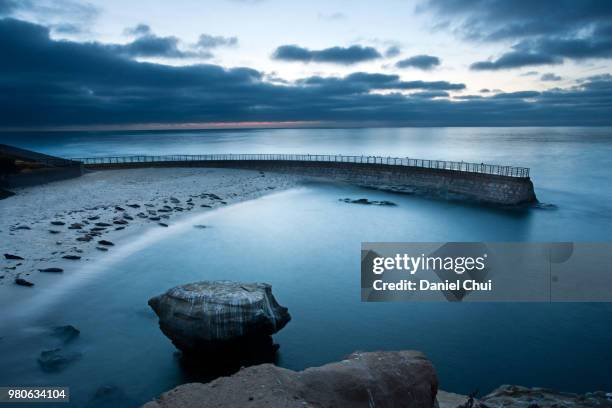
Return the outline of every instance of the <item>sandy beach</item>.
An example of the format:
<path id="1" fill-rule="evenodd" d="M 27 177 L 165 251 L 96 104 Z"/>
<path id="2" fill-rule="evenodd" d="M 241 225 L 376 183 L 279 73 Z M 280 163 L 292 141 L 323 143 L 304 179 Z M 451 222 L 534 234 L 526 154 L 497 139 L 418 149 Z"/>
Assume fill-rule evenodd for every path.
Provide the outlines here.
<path id="1" fill-rule="evenodd" d="M 16 195 L 0 201 L 0 252 L 2 256 L 0 275 L 0 299 L 12 306 L 54 285 L 59 275 L 68 276 L 73 271 L 120 248 L 122 243 L 134 234 L 141 234 L 150 229 L 163 229 L 187 217 L 296 186 L 301 180 L 295 176 L 243 170 L 188 168 L 147 168 L 139 169 L 99 171 L 89 172 L 79 178 L 14 190 Z M 15 284 L 16 279 L 22 279 L 35 285 L 27 286 Z"/>

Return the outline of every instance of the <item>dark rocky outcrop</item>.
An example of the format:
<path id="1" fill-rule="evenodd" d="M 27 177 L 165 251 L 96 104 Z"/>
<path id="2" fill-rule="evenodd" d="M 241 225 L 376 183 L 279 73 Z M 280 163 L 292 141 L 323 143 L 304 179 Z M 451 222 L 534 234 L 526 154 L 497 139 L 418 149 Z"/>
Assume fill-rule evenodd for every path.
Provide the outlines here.
<path id="1" fill-rule="evenodd" d="M 562 392 L 544 388 L 531 388 L 514 385 L 502 385 L 484 397 L 477 399 L 472 396 L 468 396 L 441 391 L 438 392 L 437 400 L 439 408 L 492 408 L 496 407 L 513 408 L 612 408 L 612 393 L 607 393 L 600 391 L 581 394 Z"/>
<path id="2" fill-rule="evenodd" d="M 4 189 L 0 188 L 0 200 L 3 199 L 10 197 L 16 194 L 12 192 Z"/>
<path id="3" fill-rule="evenodd" d="M 612 408 L 612 396 L 607 396 L 605 392 L 595 392 L 583 394 L 566 393 L 543 388 L 531 388 L 513 385 L 503 385 L 479 400 L 474 406 L 475 408 L 482 407 L 495 407 L 502 406 L 506 408 L 557 408 L 561 407 L 572 408 Z"/>
<path id="4" fill-rule="evenodd" d="M 206 384 L 195 383 L 182 385 L 164 394 L 154 401 L 145 404 L 143 408 L 198 407 L 267 407 L 271 408 L 324 407 L 346 408 L 350 407 L 409 408 L 434 408 L 438 384 L 435 371 L 431 363 L 422 353 L 414 351 L 354 353 L 342 361 L 308 369 L 298 372 L 277 367 L 271 364 L 265 364 L 246 368 L 230 377 L 223 377 Z"/>
<path id="5" fill-rule="evenodd" d="M 219 349 L 251 342 L 255 343 L 267 338 L 284 327 L 291 319 L 287 309 L 279 305 L 273 295 L 271 286 L 264 283 L 245 283 L 226 281 L 204 281 L 174 287 L 163 294 L 150 299 L 148 303 L 158 316 L 161 330 L 173 343 L 176 347 L 186 353 L 197 354 L 206 354 Z"/>

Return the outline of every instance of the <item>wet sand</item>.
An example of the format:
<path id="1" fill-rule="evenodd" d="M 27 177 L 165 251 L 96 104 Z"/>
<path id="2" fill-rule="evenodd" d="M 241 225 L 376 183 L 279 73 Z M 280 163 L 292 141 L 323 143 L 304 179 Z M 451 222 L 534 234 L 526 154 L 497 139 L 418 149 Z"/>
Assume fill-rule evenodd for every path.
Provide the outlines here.
<path id="1" fill-rule="evenodd" d="M 191 168 L 147 168 L 90 172 L 79 178 L 14 190 L 16 195 L 0 201 L 0 304 L 22 302 L 58 282 L 58 275 L 64 276 L 118 249 L 136 234 L 141 234 L 150 229 L 162 229 L 186 217 L 293 187 L 302 181 L 296 176 L 245 170 Z M 35 284 L 30 287 L 15 284 L 17 278 Z M 6 259 L 5 254 L 15 255 L 24 259 Z M 102 241 L 108 241 L 115 245 L 104 245 Z"/>

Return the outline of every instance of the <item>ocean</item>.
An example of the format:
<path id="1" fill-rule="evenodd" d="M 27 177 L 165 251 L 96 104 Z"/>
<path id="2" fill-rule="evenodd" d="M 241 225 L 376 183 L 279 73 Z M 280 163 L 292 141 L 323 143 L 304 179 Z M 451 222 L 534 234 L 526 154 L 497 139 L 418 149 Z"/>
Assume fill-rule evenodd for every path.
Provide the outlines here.
<path id="1" fill-rule="evenodd" d="M 70 386 L 78 404 L 85 405 L 100 386 L 113 385 L 139 404 L 178 384 L 198 379 L 197 375 L 182 366 L 169 341 L 160 333 L 155 317 L 146 304 L 147 299 L 177 284 L 206 279 L 224 279 L 270 282 L 278 301 L 289 308 L 293 320 L 273 338 L 279 344 L 278 365 L 296 370 L 340 359 L 355 350 L 416 349 L 424 351 L 437 367 L 441 389 L 460 393 L 487 392 L 502 384 L 547 387 L 569 392 L 611 391 L 612 339 L 612 305 L 601 303 L 361 303 L 359 290 L 361 241 L 609 241 L 612 237 L 612 191 L 609 187 L 612 170 L 612 128 L 458 128 L 284 129 L 266 130 L 38 133 L 0 134 L 0 142 L 64 157 L 86 157 L 139 154 L 288 153 L 371 155 L 466 161 L 529 167 L 539 201 L 551 206 L 516 211 L 381 192 L 325 183 L 314 183 L 208 213 L 199 221 L 209 226 L 158 240 L 106 268 L 31 320 L 25 319 L 13 333 L 0 341 L 0 384 L 42 384 L 51 382 Z M 35 359 L 42 346 L 38 328 L 70 323 L 81 329 L 82 360 L 63 372 L 49 376 L 39 371 Z M 337 201 L 344 197 L 394 201 L 397 207 L 359 206 Z"/>

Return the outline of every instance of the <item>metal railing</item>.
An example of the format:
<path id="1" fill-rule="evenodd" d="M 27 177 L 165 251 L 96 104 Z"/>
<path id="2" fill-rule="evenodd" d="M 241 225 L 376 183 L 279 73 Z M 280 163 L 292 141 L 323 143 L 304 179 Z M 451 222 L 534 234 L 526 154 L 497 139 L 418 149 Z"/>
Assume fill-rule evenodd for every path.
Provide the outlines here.
<path id="1" fill-rule="evenodd" d="M 86 165 L 106 165 L 140 163 L 173 162 L 231 161 L 281 161 L 304 162 L 324 162 L 347 163 L 372 164 L 413 167 L 495 175 L 522 178 L 529 178 L 529 168 L 489 164 L 440 160 L 432 160 L 394 157 L 366 156 L 324 155 L 302 154 L 210 154 L 206 155 L 172 155 L 150 156 L 145 155 L 79 158 L 75 158 L 70 160 L 81 162 Z"/>

